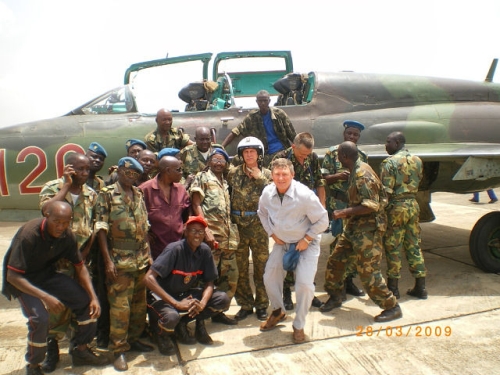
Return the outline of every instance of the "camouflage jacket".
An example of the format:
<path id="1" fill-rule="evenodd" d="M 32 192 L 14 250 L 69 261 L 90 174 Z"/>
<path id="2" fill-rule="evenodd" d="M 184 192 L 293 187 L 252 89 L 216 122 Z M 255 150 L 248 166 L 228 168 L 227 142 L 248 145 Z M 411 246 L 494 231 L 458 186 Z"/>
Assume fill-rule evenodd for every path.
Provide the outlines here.
<path id="1" fill-rule="evenodd" d="M 102 188 L 106 186 L 106 184 L 103 177 L 96 174 L 93 180 L 92 186 L 88 185 L 88 182 L 87 185 L 97 192 L 99 192 Z"/>
<path id="2" fill-rule="evenodd" d="M 231 189 L 231 209 L 233 210 L 251 212 L 257 212 L 259 199 L 265 186 L 272 182 L 270 169 L 262 168 L 261 175 L 258 179 L 250 178 L 244 171 L 245 165 L 240 165 L 230 169 L 227 178 L 228 184 Z"/>
<path id="3" fill-rule="evenodd" d="M 71 228 L 76 237 L 80 252 L 93 233 L 93 225 L 94 211 L 97 199 L 97 193 L 91 188 L 84 184 L 81 192 L 75 204 L 73 204 L 73 200 L 71 194 L 68 192 L 65 197 L 65 201 L 69 203 L 73 210 L 73 216 Z M 57 179 L 47 182 L 43 187 L 39 195 L 39 204 L 40 210 L 45 203 L 56 195 L 62 188 L 64 184 L 64 178 Z"/>
<path id="4" fill-rule="evenodd" d="M 379 178 L 370 166 L 358 159 L 355 164 L 354 168 L 350 175 L 348 182 L 348 192 L 349 207 L 361 205 L 374 209 L 370 214 L 352 216 L 346 219 L 345 231 L 350 233 L 357 232 L 378 230 L 382 231 L 386 231 L 386 219 L 385 208 L 387 201 L 385 191 Z"/>
<path id="5" fill-rule="evenodd" d="M 160 151 L 164 148 L 176 148 L 180 150 L 186 146 L 190 139 L 188 134 L 185 134 L 181 131 L 176 128 L 172 127 L 169 132 L 169 135 L 166 139 L 162 140 L 158 134 L 156 129 L 145 136 L 145 142 L 149 150 L 156 153 Z"/>
<path id="6" fill-rule="evenodd" d="M 116 183 L 106 187 L 101 190 L 98 197 L 96 207 L 96 218 L 95 229 L 96 233 L 101 229 L 107 231 L 108 243 L 108 247 L 111 257 L 117 268 L 132 271 L 142 269 L 148 265 L 150 253 L 147 241 L 147 234 L 149 229 L 149 225 L 146 207 L 143 197 L 142 191 L 137 187 L 133 186 L 134 197 L 131 201 L 124 193 L 120 183 Z"/>
<path id="7" fill-rule="evenodd" d="M 298 162 L 293 152 L 292 146 L 287 149 L 276 153 L 273 159 L 282 158 L 289 159 L 292 163 L 294 168 L 295 174 L 294 179 L 300 182 L 308 187 L 312 190 L 318 187 L 326 185 L 326 181 L 322 177 L 320 164 L 319 159 L 316 153 L 312 152 L 305 160 L 303 165 Z"/>
<path id="8" fill-rule="evenodd" d="M 227 181 L 223 179 L 222 184 L 212 171 L 210 170 L 200 172 L 196 175 L 190 189 L 191 201 L 193 193 L 198 192 L 201 197 L 201 206 L 204 216 L 208 223 L 210 229 L 214 234 L 225 238 L 229 235 L 230 225 L 230 200 Z"/>
<path id="9" fill-rule="evenodd" d="M 389 201 L 405 195 L 413 195 L 417 193 L 419 185 L 423 175 L 423 167 L 421 159 L 418 156 L 412 155 L 406 150 L 400 150 L 396 153 L 388 157 L 381 163 L 380 170 L 380 177 L 383 185 L 389 197 Z"/>
<path id="10" fill-rule="evenodd" d="M 338 149 L 339 145 L 331 147 L 326 153 L 323 160 L 322 168 L 328 170 L 328 174 L 334 174 L 343 172 L 348 169 L 344 167 L 338 158 Z M 337 190 L 346 193 L 349 184 L 348 181 L 344 181 L 340 180 L 328 186 L 329 191 Z M 358 157 L 362 162 L 367 163 L 368 159 L 367 155 L 362 151 L 358 147 Z"/>
<path id="11" fill-rule="evenodd" d="M 191 174 L 194 175 L 199 172 L 203 170 L 206 166 L 207 161 L 198 149 L 196 144 L 192 144 L 185 147 L 181 150 L 180 154 L 180 158 L 183 163 L 182 167 L 183 169 L 183 177 L 186 178 Z M 207 151 L 209 156 L 214 148 L 220 148 L 224 149 L 221 145 L 212 143 L 211 148 Z"/>
<path id="12" fill-rule="evenodd" d="M 260 111 L 257 109 L 251 111 L 238 126 L 232 129 L 232 133 L 238 136 L 246 137 L 251 136 L 258 138 L 263 143 L 266 156 L 268 153 L 268 148 L 267 137 Z M 296 135 L 295 130 L 288 116 L 282 109 L 274 107 L 270 107 L 271 114 L 271 118 L 274 125 L 274 129 L 278 138 L 282 144 L 284 148 L 290 147 Z"/>

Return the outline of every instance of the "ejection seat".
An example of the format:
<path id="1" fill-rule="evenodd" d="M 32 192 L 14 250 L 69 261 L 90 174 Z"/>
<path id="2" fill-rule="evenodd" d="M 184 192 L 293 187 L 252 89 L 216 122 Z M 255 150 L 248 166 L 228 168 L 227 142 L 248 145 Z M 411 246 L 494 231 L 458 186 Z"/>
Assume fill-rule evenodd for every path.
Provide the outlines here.
<path id="1" fill-rule="evenodd" d="M 278 97 L 276 105 L 280 106 L 291 105 L 295 105 L 302 104 L 304 95 L 304 90 L 307 85 L 308 79 L 308 74 L 293 73 L 289 73 L 274 83 L 273 86 L 280 94 Z"/>
<path id="2" fill-rule="evenodd" d="M 189 84 L 181 89 L 178 95 L 180 99 L 187 103 L 185 111 L 204 111 L 212 108 L 211 102 L 211 98 L 214 91 L 218 88 L 218 84 L 216 82 L 204 80 L 203 82 L 194 82 Z"/>

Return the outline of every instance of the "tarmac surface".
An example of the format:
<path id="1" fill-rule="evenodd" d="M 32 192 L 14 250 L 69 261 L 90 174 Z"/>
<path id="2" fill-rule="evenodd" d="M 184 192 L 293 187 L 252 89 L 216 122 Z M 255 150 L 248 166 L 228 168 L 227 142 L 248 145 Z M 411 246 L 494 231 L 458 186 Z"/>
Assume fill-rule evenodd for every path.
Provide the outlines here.
<path id="1" fill-rule="evenodd" d="M 207 321 L 207 330 L 215 342 L 213 346 L 195 345 L 191 346 L 179 345 L 175 356 L 161 356 L 156 348 L 152 353 L 126 353 L 130 374 L 288 374 L 500 374 L 500 337 L 498 333 L 500 318 L 500 275 L 486 274 L 474 266 L 468 251 L 469 234 L 475 222 L 484 214 L 497 208 L 499 204 L 471 203 L 468 195 L 434 193 L 432 207 L 437 219 L 432 223 L 422 223 L 422 245 L 428 271 L 427 284 L 429 299 L 421 301 L 404 294 L 414 283 L 404 262 L 400 287 L 403 318 L 386 324 L 374 323 L 373 317 L 381 311 L 367 296 L 359 298 L 349 296 L 343 306 L 326 314 L 312 307 L 305 328 L 309 341 L 298 346 L 292 343 L 292 327 L 293 313 L 276 329 L 270 332 L 259 332 L 259 320 L 253 315 L 234 326 L 225 326 Z M 10 302 L 2 297 L 0 301 L 0 374 L 20 375 L 25 373 L 26 321 L 21 312 L 17 301 Z M 111 364 L 103 368 L 71 367 L 71 357 L 67 354 L 68 340 L 62 340 L 61 344 L 61 359 L 54 374 L 111 374 L 116 372 Z M 323 289 L 325 265 L 332 237 L 325 233 L 322 240 L 322 252 L 316 277 L 317 289 L 316 294 L 323 302 L 328 298 Z M 22 223 L 4 222 L 0 224 L 0 255 L 2 259 L 14 234 Z M 228 315 L 233 315 L 240 309 L 233 300 Z M 111 359 L 111 353 L 100 351 Z M 359 278 L 354 282 L 360 286 Z"/>

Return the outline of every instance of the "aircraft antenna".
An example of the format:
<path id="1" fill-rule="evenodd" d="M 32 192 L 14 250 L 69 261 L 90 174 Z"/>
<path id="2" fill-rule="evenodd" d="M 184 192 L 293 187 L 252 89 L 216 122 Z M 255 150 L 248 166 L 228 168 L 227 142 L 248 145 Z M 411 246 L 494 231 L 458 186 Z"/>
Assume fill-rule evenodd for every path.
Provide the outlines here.
<path id="1" fill-rule="evenodd" d="M 498 58 L 494 58 L 492 62 L 489 70 L 487 75 L 485 79 L 485 82 L 493 82 L 493 79 L 498 61 Z"/>

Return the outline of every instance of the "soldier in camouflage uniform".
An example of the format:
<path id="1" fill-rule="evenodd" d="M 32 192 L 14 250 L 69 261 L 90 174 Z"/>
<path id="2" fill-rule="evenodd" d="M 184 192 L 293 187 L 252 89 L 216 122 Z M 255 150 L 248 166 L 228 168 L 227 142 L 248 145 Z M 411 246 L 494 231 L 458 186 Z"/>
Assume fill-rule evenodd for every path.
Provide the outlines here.
<path id="1" fill-rule="evenodd" d="M 138 161 L 130 157 L 123 157 L 118 163 L 118 182 L 101 190 L 96 206 L 96 219 L 95 228 L 101 252 L 105 265 L 106 279 L 110 309 L 110 333 L 111 349 L 115 356 L 114 366 L 117 371 L 123 371 L 129 368 L 123 353 L 130 350 L 142 352 L 154 350 L 151 346 L 141 343 L 138 339 L 143 331 L 146 318 L 146 288 L 144 282 L 147 266 L 151 263 L 151 259 L 147 235 L 149 228 L 146 208 L 141 190 L 133 185 L 143 170 Z"/>
<path id="2" fill-rule="evenodd" d="M 334 219 L 341 218 L 346 219 L 344 230 L 334 250 L 328 260 L 325 275 L 325 289 L 331 297 L 319 309 L 324 312 L 329 311 L 342 305 L 342 298 L 343 278 L 346 270 L 351 262 L 355 262 L 363 285 L 369 296 L 383 310 L 381 314 L 375 317 L 375 322 L 386 322 L 402 317 L 402 312 L 396 298 L 387 286 L 381 272 L 380 267 L 383 251 L 383 235 L 386 229 L 386 217 L 385 213 L 386 197 L 383 187 L 378 177 L 369 165 L 359 160 L 357 146 L 352 142 L 348 141 L 339 145 L 338 154 L 341 163 L 350 170 L 348 191 L 349 207 L 344 209 L 333 211 Z"/>
<path id="3" fill-rule="evenodd" d="M 109 340 L 109 304 L 107 298 L 107 293 L 105 285 L 105 279 L 104 266 L 97 241 L 94 240 L 90 252 L 90 260 L 89 265 L 93 286 L 98 297 L 101 308 L 101 314 L 98 319 L 97 326 L 97 347 L 102 349 L 107 348 Z M 86 155 L 90 161 L 90 172 L 86 184 L 98 193 L 102 188 L 106 186 L 105 182 L 102 176 L 95 175 L 102 169 L 107 154 L 106 150 L 97 142 L 92 142 L 87 150 Z M 92 228 L 94 227 L 94 223 L 92 223 Z"/>
<path id="4" fill-rule="evenodd" d="M 176 148 L 180 150 L 186 146 L 194 143 L 189 139 L 189 135 L 176 128 L 172 127 L 173 119 L 172 113 L 165 109 L 160 109 L 157 113 L 156 118 L 157 128 L 145 136 L 145 143 L 150 151 L 157 153 L 164 148 Z"/>
<path id="5" fill-rule="evenodd" d="M 90 170 L 90 162 L 87 156 L 81 154 L 73 153 L 68 156 L 62 178 L 47 182 L 43 187 L 39 196 L 39 204 L 42 214 L 52 201 L 67 201 L 73 209 L 73 216 L 71 228 L 76 237 L 79 250 L 84 261 L 88 255 L 93 241 L 93 212 L 97 197 L 97 193 L 86 185 Z M 46 372 L 52 372 L 56 368 L 56 364 L 59 360 L 58 340 L 64 338 L 71 321 L 71 310 L 67 308 L 58 314 L 51 312 L 49 316 L 49 325 L 50 329 L 48 337 L 46 358 L 41 368 Z M 60 259 L 57 263 L 57 271 L 71 277 L 75 277 L 75 270 L 71 262 L 65 259 Z"/>
<path id="6" fill-rule="evenodd" d="M 257 214 L 258 202 L 264 187 L 272 181 L 270 169 L 262 168 L 264 149 L 262 142 L 254 137 L 246 137 L 238 144 L 237 151 L 245 163 L 231 169 L 228 174 L 227 180 L 231 190 L 231 217 L 233 222 L 237 224 L 240 238 L 236 255 L 239 277 L 235 297 L 237 302 L 241 307 L 240 311 L 235 315 L 235 320 L 242 320 L 252 313 L 255 306 L 257 318 L 261 320 L 266 320 L 269 301 L 264 285 L 263 278 L 266 263 L 269 256 L 269 237 L 262 224 Z M 253 279 L 256 292 L 254 297 L 250 284 L 249 271 L 249 248 L 252 252 L 253 268 Z"/>
<path id="7" fill-rule="evenodd" d="M 210 128 L 202 126 L 196 128 L 195 135 L 195 144 L 189 145 L 183 148 L 180 153 L 180 159 L 183 163 L 183 177 L 186 181 L 185 185 L 187 190 L 188 189 L 195 175 L 206 168 L 209 155 L 211 154 L 214 148 L 222 148 L 222 146 L 211 142 Z"/>
<path id="8" fill-rule="evenodd" d="M 294 179 L 300 182 L 316 193 L 324 208 L 326 204 L 326 196 L 325 187 L 326 183 L 322 176 L 319 159 L 316 153 L 313 152 L 314 144 L 314 137 L 309 133 L 304 132 L 298 134 L 294 139 L 292 146 L 275 154 L 273 160 L 281 158 L 287 159 L 291 161 L 295 171 Z M 293 310 L 293 305 L 291 294 L 291 288 L 295 283 L 293 272 L 287 272 L 284 282 L 283 293 L 284 304 L 286 310 Z M 312 302 L 312 307 L 321 307 L 321 301 L 315 296 Z"/>
<path id="9" fill-rule="evenodd" d="M 88 186 L 97 192 L 101 190 L 105 186 L 105 182 L 103 177 L 96 174 L 102 169 L 104 164 L 107 154 L 106 150 L 97 142 L 92 142 L 87 150 L 86 155 L 90 161 L 90 171 L 89 176 L 86 182 Z"/>
<path id="10" fill-rule="evenodd" d="M 227 293 L 231 300 L 236 291 L 238 279 L 238 269 L 236 259 L 236 251 L 239 240 L 237 226 L 231 222 L 230 209 L 230 199 L 227 182 L 224 178 L 224 174 L 229 158 L 223 149 L 215 148 L 209 158 L 209 170 L 200 172 L 196 175 L 190 190 L 193 214 L 204 217 L 208 224 L 206 231 L 205 242 L 211 247 L 213 256 L 218 269 L 219 276 L 215 283 L 218 289 Z M 227 317 L 223 312 L 212 317 L 212 321 L 229 325 L 237 324 L 237 320 Z"/>
<path id="11" fill-rule="evenodd" d="M 338 145 L 330 147 L 323 160 L 322 168 L 325 173 L 324 177 L 328 186 L 327 195 L 327 209 L 331 218 L 333 211 L 347 208 L 348 203 L 347 194 L 349 170 L 342 165 L 338 158 Z M 345 141 L 350 141 L 356 144 L 360 138 L 361 133 L 364 129 L 364 125 L 356 121 L 346 120 L 343 124 L 344 128 L 343 137 Z M 354 263 L 351 268 L 347 270 L 344 284 L 345 286 L 345 292 L 354 296 L 365 296 L 364 291 L 356 286 L 353 281 L 356 274 L 356 268 Z M 343 230 L 341 229 L 335 233 L 331 232 L 334 239 L 330 245 L 330 254 L 333 250 Z M 367 163 L 368 158 L 366 154 L 358 148 L 358 157 L 362 162 Z M 337 219 L 341 222 L 339 227 L 343 228 L 344 224 L 343 219 Z"/>
<path id="12" fill-rule="evenodd" d="M 240 124 L 232 130 L 224 140 L 221 146 L 225 147 L 233 141 L 238 136 L 246 137 L 251 136 L 258 138 L 264 145 L 265 156 L 263 165 L 268 166 L 272 160 L 276 152 L 286 149 L 292 144 L 296 134 L 295 130 L 288 116 L 282 109 L 274 107 L 269 107 L 271 99 L 269 93 L 265 90 L 261 90 L 256 94 L 256 99 L 259 109 L 250 111 Z"/>
<path id="13" fill-rule="evenodd" d="M 407 294 L 422 299 L 427 299 L 427 292 L 425 286 L 426 269 L 420 246 L 419 206 L 416 197 L 419 185 L 423 175 L 423 167 L 421 159 L 404 149 L 406 140 L 402 132 L 392 132 L 386 139 L 386 151 L 390 156 L 382 162 L 380 176 L 383 185 L 388 196 L 388 204 L 386 210 L 388 222 L 388 226 L 384 239 L 385 251 L 387 262 L 388 287 L 399 299 L 398 281 L 401 276 L 401 258 L 404 251 L 409 266 L 410 272 L 415 279 L 415 285 L 413 289 L 408 290 Z"/>

